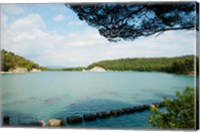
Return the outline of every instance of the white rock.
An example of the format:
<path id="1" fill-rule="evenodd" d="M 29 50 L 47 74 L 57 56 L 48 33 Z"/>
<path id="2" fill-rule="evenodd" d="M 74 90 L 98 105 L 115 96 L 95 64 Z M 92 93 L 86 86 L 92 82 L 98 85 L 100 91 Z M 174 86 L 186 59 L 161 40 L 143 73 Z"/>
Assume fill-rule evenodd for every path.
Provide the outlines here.
<path id="1" fill-rule="evenodd" d="M 41 72 L 41 70 L 40 69 L 36 69 L 34 68 L 30 71 L 33 72 Z"/>
<path id="2" fill-rule="evenodd" d="M 88 71 L 99 72 L 105 72 L 107 71 L 103 68 L 98 66 L 96 66 L 94 67 Z"/>
<path id="3" fill-rule="evenodd" d="M 64 125 L 64 121 L 63 120 L 55 119 L 51 119 L 48 121 L 48 125 L 51 126 L 60 126 Z"/>
<path id="4" fill-rule="evenodd" d="M 25 68 L 24 68 L 18 67 L 20 68 L 10 69 L 9 72 L 14 73 L 25 73 L 29 71 Z"/>

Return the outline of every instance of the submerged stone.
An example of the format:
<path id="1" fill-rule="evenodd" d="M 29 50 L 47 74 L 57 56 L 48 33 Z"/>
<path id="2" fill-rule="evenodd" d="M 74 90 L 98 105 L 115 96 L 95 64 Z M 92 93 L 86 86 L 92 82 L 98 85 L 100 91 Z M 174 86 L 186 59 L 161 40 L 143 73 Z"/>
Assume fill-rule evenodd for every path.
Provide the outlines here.
<path id="1" fill-rule="evenodd" d="M 138 111 L 143 111 L 147 109 L 147 107 L 143 105 L 142 106 L 138 106 Z"/>
<path id="2" fill-rule="evenodd" d="M 67 123 L 70 124 L 81 123 L 83 120 L 84 119 L 80 116 L 69 116 L 71 117 L 67 117 Z"/>
<path id="3" fill-rule="evenodd" d="M 97 117 L 101 119 L 110 117 L 111 115 L 111 113 L 109 112 L 98 112 L 97 115 Z"/>
<path id="4" fill-rule="evenodd" d="M 135 109 L 130 107 L 126 108 L 123 108 L 124 113 L 131 113 L 135 112 Z"/>
<path id="5" fill-rule="evenodd" d="M 46 125 L 44 120 L 41 120 L 39 121 L 27 123 L 23 123 L 21 124 L 22 126 L 33 127 L 45 127 Z"/>
<path id="6" fill-rule="evenodd" d="M 143 106 L 145 109 L 149 109 L 150 108 L 149 105 L 145 104 L 147 105 L 143 105 Z"/>
<path id="7" fill-rule="evenodd" d="M 84 114 L 83 117 L 85 121 L 93 121 L 97 119 L 97 115 L 95 114 Z"/>
<path id="8" fill-rule="evenodd" d="M 110 111 L 111 115 L 116 116 L 122 115 L 124 112 L 123 110 L 112 110 Z"/>
<path id="9" fill-rule="evenodd" d="M 8 116 L 4 116 L 3 119 L 3 125 L 5 126 L 10 124 L 10 117 Z"/>

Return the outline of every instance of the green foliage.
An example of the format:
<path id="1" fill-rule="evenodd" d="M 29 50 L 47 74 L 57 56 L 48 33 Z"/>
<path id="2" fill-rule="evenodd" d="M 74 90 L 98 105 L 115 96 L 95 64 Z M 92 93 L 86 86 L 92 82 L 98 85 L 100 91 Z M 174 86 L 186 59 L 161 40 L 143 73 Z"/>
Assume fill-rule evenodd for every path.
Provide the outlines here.
<path id="1" fill-rule="evenodd" d="M 71 67 L 69 68 L 64 68 L 61 70 L 68 71 L 82 71 L 86 68 L 84 67 Z"/>
<path id="2" fill-rule="evenodd" d="M 180 60 L 173 63 L 172 64 L 170 68 L 169 67 L 168 72 L 175 73 L 179 73 L 179 74 L 183 73 L 187 73 L 194 70 L 194 58 L 193 60 L 191 59 L 187 59 L 183 60 Z"/>
<path id="3" fill-rule="evenodd" d="M 92 4 L 84 3 L 86 4 L 81 3 L 77 4 L 64 4 L 73 10 L 77 15 L 80 20 L 86 22 L 90 26 L 94 27 L 99 30 L 99 34 L 103 36 L 112 42 L 117 42 L 121 40 L 135 40 L 135 39 L 143 36 L 144 37 L 150 36 L 155 34 L 159 34 L 166 31 L 175 30 L 184 30 L 182 29 L 188 30 L 192 29 L 196 26 L 194 22 L 197 15 L 198 17 L 198 10 L 195 14 L 195 8 L 199 6 L 194 2 L 184 2 L 180 3 L 160 2 L 136 3 L 131 2 L 127 3 L 117 3 L 113 2 L 111 3 L 104 3 Z M 198 21 L 196 27 L 198 31 Z"/>
<path id="4" fill-rule="evenodd" d="M 183 128 L 181 129 L 188 128 L 195 128 L 195 118 L 194 111 L 195 113 L 194 100 L 195 99 L 194 92 L 195 92 L 194 88 L 188 87 L 187 86 L 183 92 L 183 93 L 178 92 L 176 93 L 177 99 L 173 100 L 167 99 L 169 98 L 164 98 L 165 105 L 167 112 L 161 112 L 157 109 L 159 108 L 152 107 L 151 110 L 152 113 L 148 118 L 149 123 L 154 127 L 159 128 L 169 129 L 172 128 Z"/>
<path id="5" fill-rule="evenodd" d="M 189 56 L 176 57 L 168 58 L 164 57 L 156 58 L 130 58 L 111 60 L 107 60 L 94 63 L 88 66 L 87 69 L 90 69 L 96 66 L 99 66 L 107 70 L 120 71 L 155 71 L 172 73 L 183 74 L 194 71 L 194 56 L 192 55 L 187 55 Z"/>
<path id="6" fill-rule="evenodd" d="M 1 49 L 2 65 L 2 70 L 4 71 L 8 71 L 12 69 L 14 69 L 20 67 L 25 68 L 29 71 L 34 68 L 44 70 L 46 70 L 46 68 L 42 67 L 37 64 L 22 57 L 11 52 L 9 52 L 3 49 L 2 51 Z"/>

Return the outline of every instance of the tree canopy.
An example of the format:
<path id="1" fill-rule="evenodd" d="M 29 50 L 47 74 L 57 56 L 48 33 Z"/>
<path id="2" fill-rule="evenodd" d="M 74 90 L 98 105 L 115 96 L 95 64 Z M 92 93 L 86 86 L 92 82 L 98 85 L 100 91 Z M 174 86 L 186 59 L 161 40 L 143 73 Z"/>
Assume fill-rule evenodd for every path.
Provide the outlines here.
<path id="1" fill-rule="evenodd" d="M 194 68 L 195 62 L 194 55 L 190 55 L 186 56 L 174 57 L 170 57 L 144 58 L 127 58 L 111 60 L 107 60 L 96 62 L 88 66 L 87 69 L 90 69 L 96 66 L 99 66 L 107 70 L 118 71 L 155 71 L 171 73 L 182 74 L 189 74 L 193 73 L 195 69 Z M 195 63 L 198 64 L 198 62 Z"/>
<path id="2" fill-rule="evenodd" d="M 37 64 L 29 60 L 25 59 L 25 58 L 15 54 L 13 52 L 7 51 L 3 49 L 2 51 L 1 49 L 2 65 L 2 71 L 8 71 L 12 69 L 14 69 L 20 67 L 26 68 L 28 71 L 32 70 L 34 68 L 44 70 L 45 70 L 47 69 L 38 65 L 40 64 Z"/>
<path id="3" fill-rule="evenodd" d="M 110 41 L 116 42 L 122 40 L 133 40 L 139 37 L 144 36 L 144 37 L 149 36 L 155 34 L 159 35 L 165 31 L 176 30 L 189 30 L 194 29 L 195 25 L 196 9 L 196 3 L 194 2 L 164 3 L 149 2 L 151 3 L 108 3 L 102 4 L 104 3 L 94 4 L 64 4 L 73 10 L 78 16 L 80 20 L 86 21 L 89 25 L 98 29 L 100 34 L 106 38 Z"/>
<path id="4" fill-rule="evenodd" d="M 190 87 L 186 87 L 183 93 L 177 92 L 176 94 L 177 98 L 175 100 L 167 99 L 169 98 L 164 98 L 164 103 L 166 108 L 166 112 L 160 112 L 157 108 L 153 107 L 151 108 L 152 112 L 148 119 L 149 123 L 154 127 L 159 128 L 169 129 L 176 128 L 183 128 L 181 129 L 188 128 L 189 129 L 193 128 L 194 130 L 195 126 L 195 104 L 194 100 L 195 94 L 195 89 Z M 197 108 L 198 110 L 198 107 Z"/>

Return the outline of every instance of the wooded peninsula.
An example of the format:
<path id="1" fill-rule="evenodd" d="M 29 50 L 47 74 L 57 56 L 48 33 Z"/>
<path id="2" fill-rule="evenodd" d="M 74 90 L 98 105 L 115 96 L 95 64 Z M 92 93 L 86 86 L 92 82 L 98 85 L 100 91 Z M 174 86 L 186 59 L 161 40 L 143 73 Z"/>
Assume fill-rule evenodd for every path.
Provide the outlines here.
<path id="1" fill-rule="evenodd" d="M 107 70 L 118 71 L 154 71 L 171 73 L 182 74 L 189 74 L 194 71 L 195 60 L 194 55 L 186 55 L 188 56 L 172 57 L 167 57 L 149 58 L 128 58 L 112 60 L 106 60 L 104 61 L 96 62 L 88 66 L 87 69 L 91 69 L 92 67 L 97 66 L 102 67 Z M 195 63 L 198 65 L 198 62 Z"/>
<path id="2" fill-rule="evenodd" d="M 18 68 L 22 68 L 26 70 L 23 70 L 28 72 L 34 69 L 37 70 L 47 70 L 47 68 L 43 67 L 38 64 L 31 61 L 25 58 L 15 54 L 15 53 L 2 49 L 1 52 L 2 67 L 2 71 L 7 72 L 12 72 L 12 71 L 17 69 Z"/>
<path id="3" fill-rule="evenodd" d="M 1 49 L 2 65 L 2 71 L 6 72 L 19 67 L 28 69 L 26 71 L 30 71 L 34 69 L 38 69 L 44 71 L 44 70 L 53 71 L 86 71 L 91 69 L 95 67 L 100 67 L 106 70 L 107 71 L 152 71 L 163 72 L 179 74 L 194 74 L 194 69 L 195 63 L 198 67 L 199 63 L 195 57 L 194 55 L 189 55 L 177 57 L 167 57 L 141 58 L 126 58 L 110 60 L 105 60 L 93 63 L 86 67 L 74 67 L 58 69 L 51 69 L 43 67 L 25 58 L 15 54 L 12 52 L 7 51 L 3 49 L 2 51 Z M 197 75 L 199 72 L 197 67 Z"/>

